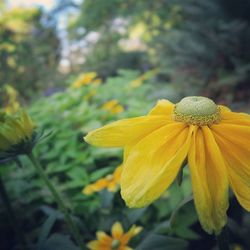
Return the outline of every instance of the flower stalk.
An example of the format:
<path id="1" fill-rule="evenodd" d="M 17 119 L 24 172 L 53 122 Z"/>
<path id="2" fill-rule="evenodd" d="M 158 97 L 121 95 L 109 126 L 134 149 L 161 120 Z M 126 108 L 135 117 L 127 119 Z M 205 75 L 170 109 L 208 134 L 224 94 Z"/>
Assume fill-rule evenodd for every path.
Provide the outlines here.
<path id="1" fill-rule="evenodd" d="M 86 249 L 85 248 L 81 239 L 81 237 L 79 231 L 77 227 L 73 221 L 62 199 L 57 191 L 48 178 L 42 167 L 35 157 L 34 156 L 32 152 L 27 155 L 30 160 L 38 173 L 45 183 L 49 189 L 58 205 L 58 206 L 62 213 L 63 212 L 65 219 L 66 222 L 75 240 L 82 250 Z"/>

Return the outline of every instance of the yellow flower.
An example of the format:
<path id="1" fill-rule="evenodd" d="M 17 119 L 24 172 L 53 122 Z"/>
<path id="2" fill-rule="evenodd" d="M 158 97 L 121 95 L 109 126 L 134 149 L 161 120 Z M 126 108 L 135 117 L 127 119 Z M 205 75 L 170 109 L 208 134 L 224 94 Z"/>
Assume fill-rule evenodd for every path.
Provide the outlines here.
<path id="1" fill-rule="evenodd" d="M 108 175 L 105 177 L 98 180 L 94 183 L 87 186 L 83 189 L 83 193 L 86 195 L 89 195 L 102 190 L 106 188 L 111 192 L 115 192 L 117 189 L 120 183 L 120 179 L 122 170 L 122 166 L 118 166 L 114 172 L 113 174 Z"/>
<path id="2" fill-rule="evenodd" d="M 110 236 L 105 233 L 105 232 L 100 231 L 96 232 L 97 240 L 91 241 L 87 244 L 87 247 L 91 250 L 132 250 L 132 248 L 128 247 L 128 244 L 131 239 L 132 238 L 141 232 L 142 228 L 143 227 L 138 227 L 134 225 L 133 225 L 127 233 L 124 233 L 124 231 L 122 225 L 118 222 L 116 222 L 112 227 L 111 231 L 112 235 Z"/>
<path id="3" fill-rule="evenodd" d="M 79 88 L 86 85 L 92 84 L 97 86 L 101 83 L 101 79 L 94 79 L 97 77 L 97 73 L 95 72 L 89 72 L 87 73 L 81 74 L 76 80 L 76 81 L 72 83 L 71 87 L 74 88 Z"/>
<path id="4" fill-rule="evenodd" d="M 184 161 L 187 159 L 190 171 L 195 205 L 202 226 L 209 233 L 219 233 L 227 220 L 226 212 L 228 208 L 228 188 L 231 187 L 239 202 L 246 210 L 250 211 L 250 125 L 250 115 L 242 113 L 236 113 L 223 106 L 218 106 L 211 100 L 205 97 L 186 97 L 175 105 L 166 100 L 160 100 L 148 115 L 119 121 L 110 124 L 89 133 L 84 139 L 89 143 L 97 146 L 108 147 L 124 147 L 124 159 L 121 180 L 121 194 L 129 207 L 142 207 L 154 202 L 170 186 L 178 174 Z"/>
<path id="5" fill-rule="evenodd" d="M 11 116 L 5 113 L 0 111 L 0 152 L 5 152 L 9 150 L 12 146 L 15 146 L 21 143 L 26 141 L 30 141 L 32 136 L 35 125 L 25 111 L 22 111 L 14 116 L 15 115 Z"/>
<path id="6" fill-rule="evenodd" d="M 117 114 L 123 112 L 124 110 L 123 106 L 120 104 L 119 103 L 117 100 L 113 99 L 114 100 L 111 100 L 103 104 L 101 108 L 108 111 L 113 114 Z"/>

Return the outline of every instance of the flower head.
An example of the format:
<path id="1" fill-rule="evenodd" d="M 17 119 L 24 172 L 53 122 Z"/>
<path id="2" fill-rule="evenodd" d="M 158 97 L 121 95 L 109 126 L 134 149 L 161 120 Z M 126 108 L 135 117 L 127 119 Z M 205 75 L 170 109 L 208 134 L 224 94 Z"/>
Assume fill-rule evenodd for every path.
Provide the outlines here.
<path id="1" fill-rule="evenodd" d="M 118 222 L 116 222 L 112 227 L 111 232 L 111 236 L 108 235 L 104 232 L 100 231 L 96 233 L 97 239 L 88 243 L 87 246 L 90 250 L 132 250 L 132 248 L 128 247 L 128 244 L 131 239 L 132 238 L 141 232 L 142 228 L 143 227 L 138 227 L 134 225 L 131 227 L 127 233 L 124 233 L 124 231 L 122 225 Z"/>
<path id="2" fill-rule="evenodd" d="M 115 192 L 117 189 L 120 183 L 120 179 L 122 170 L 122 166 L 118 166 L 114 172 L 113 174 L 110 174 L 105 177 L 98 180 L 96 182 L 89 185 L 84 188 L 82 192 L 86 195 L 94 194 L 92 193 L 98 192 L 106 188 L 111 192 Z"/>
<path id="3" fill-rule="evenodd" d="M 154 202 L 169 187 L 179 173 L 183 162 L 187 159 L 190 171 L 195 205 L 202 226 L 209 233 L 219 233 L 227 220 L 226 213 L 228 206 L 228 188 L 231 187 L 239 202 L 246 210 L 250 211 L 250 148 L 250 116 L 243 113 L 236 113 L 223 106 L 218 106 L 210 99 L 203 97 L 187 97 L 175 105 L 166 100 L 160 100 L 148 115 L 135 118 L 121 120 L 110 124 L 89 133 L 84 139 L 89 143 L 97 146 L 108 147 L 124 147 L 124 159 L 121 180 L 121 195 L 129 207 L 142 207 Z"/>
<path id="4" fill-rule="evenodd" d="M 35 126 L 31 119 L 25 111 L 21 111 L 14 115 L 10 115 L 0 110 L 0 153 L 10 155 L 22 153 L 27 150 L 30 150 L 31 147 L 30 142 L 32 141 L 32 137 L 34 130 Z"/>

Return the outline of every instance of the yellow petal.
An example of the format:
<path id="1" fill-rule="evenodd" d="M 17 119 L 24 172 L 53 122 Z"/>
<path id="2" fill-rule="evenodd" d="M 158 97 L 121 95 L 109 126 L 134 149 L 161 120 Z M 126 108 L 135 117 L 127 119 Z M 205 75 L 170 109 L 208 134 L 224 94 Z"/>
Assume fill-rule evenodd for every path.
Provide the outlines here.
<path id="1" fill-rule="evenodd" d="M 225 138 L 226 138 L 230 141 L 239 146 L 245 149 L 250 151 L 249 145 L 250 131 L 250 126 L 246 126 L 231 124 L 219 123 L 221 124 L 211 126 L 212 131 L 217 132 L 215 133 Z"/>
<path id="2" fill-rule="evenodd" d="M 132 235 L 132 237 L 138 234 L 142 231 L 143 228 L 138 226 L 133 225 L 129 231 L 127 232 Z"/>
<path id="3" fill-rule="evenodd" d="M 112 226 L 111 233 L 112 231 L 112 237 L 116 239 L 120 239 L 120 238 L 123 234 L 124 233 L 121 223 L 117 222 Z"/>
<path id="4" fill-rule="evenodd" d="M 103 127 L 95 130 L 91 132 L 84 138 L 86 142 L 93 145 L 103 147 L 121 147 L 127 144 L 132 140 L 139 137 L 144 136 L 158 128 L 168 123 L 164 116 L 159 116 L 155 117 L 151 116 L 143 116 L 141 117 L 133 118 L 121 120 L 110 124 Z"/>
<path id="5" fill-rule="evenodd" d="M 113 173 L 113 177 L 116 181 L 120 181 L 122 170 L 122 165 L 118 166 L 115 170 L 114 175 Z"/>
<path id="6" fill-rule="evenodd" d="M 250 212 L 250 184 L 249 182 L 245 182 L 240 176 L 229 168 L 229 175 L 230 185 L 238 201 L 241 205 L 244 208 L 248 211 Z M 230 161 L 226 160 L 228 164 L 230 163 L 228 162 Z"/>
<path id="7" fill-rule="evenodd" d="M 24 110 L 21 114 L 21 118 L 20 118 L 22 126 L 24 130 L 24 132 L 27 138 L 30 138 L 32 136 L 33 130 L 35 126 L 31 119 L 25 111 Z"/>
<path id="8" fill-rule="evenodd" d="M 107 188 L 109 192 L 116 192 L 118 188 L 119 185 L 115 182 L 110 182 L 110 183 Z"/>
<path id="9" fill-rule="evenodd" d="M 103 189 L 108 186 L 109 182 L 107 179 L 103 178 L 100 179 L 96 181 L 96 182 L 92 184 L 93 188 L 95 191 L 99 191 Z"/>
<path id="10" fill-rule="evenodd" d="M 250 211 L 250 155 L 248 150 L 244 148 L 238 146 L 237 143 L 235 144 L 226 138 L 225 138 L 215 133 L 214 134 L 217 142 L 223 155 L 227 168 L 228 169 L 230 185 L 234 192 L 239 202 L 246 210 Z M 250 145 L 250 140 L 249 143 Z"/>
<path id="11" fill-rule="evenodd" d="M 128 232 L 123 235 L 120 240 L 123 245 L 127 245 L 131 238 L 132 238 L 136 235 L 140 233 L 142 231 L 142 227 L 138 227 L 134 225 L 133 225 Z"/>
<path id="12" fill-rule="evenodd" d="M 82 193 L 86 195 L 90 195 L 94 193 L 94 191 L 92 187 L 92 185 L 87 185 L 82 191 Z"/>
<path id="13" fill-rule="evenodd" d="M 173 112 L 174 106 L 174 104 L 167 100 L 163 99 L 161 100 L 159 100 L 156 105 L 149 113 L 149 115 L 158 115 L 171 116 Z"/>
<path id="14" fill-rule="evenodd" d="M 232 171 L 236 172 L 237 174 L 247 182 L 250 182 L 250 153 L 249 148 L 246 148 L 242 147 L 233 141 L 231 141 L 226 137 L 224 137 L 214 132 L 214 135 L 217 142 L 223 155 L 224 159 L 228 160 L 228 165 Z M 250 145 L 250 140 L 249 143 Z"/>
<path id="15" fill-rule="evenodd" d="M 200 222 L 203 227 L 208 233 L 212 233 L 214 227 L 213 225 L 212 212 L 213 206 L 207 181 L 206 164 L 205 148 L 203 136 L 200 129 L 193 135 L 188 157 L 189 169 L 190 169 L 192 185 L 194 200 L 195 205 L 198 215 Z"/>
<path id="16" fill-rule="evenodd" d="M 98 240 L 100 244 L 102 244 L 106 245 L 111 243 L 112 242 L 112 238 L 104 232 L 100 231 L 99 230 L 96 234 Z"/>
<path id="17" fill-rule="evenodd" d="M 229 109 L 228 108 L 223 106 L 219 106 L 221 111 L 222 123 L 228 123 L 242 125 L 250 125 L 250 115 L 249 115 L 245 113 L 241 113 L 233 112 Z"/>
<path id="18" fill-rule="evenodd" d="M 190 142 L 190 135 L 188 127 L 181 123 L 174 123 L 165 126 L 157 130 L 146 137 L 139 142 L 131 149 L 126 161 L 124 162 L 121 180 L 121 193 L 123 198 L 129 207 L 142 207 L 148 205 L 160 196 L 169 186 L 175 178 L 183 161 L 185 159 Z"/>
<path id="19" fill-rule="evenodd" d="M 88 185 L 83 189 L 83 193 L 87 195 L 89 195 L 95 192 L 98 192 L 105 188 L 109 185 L 109 181 L 107 179 L 103 178 L 100 179 L 95 182 L 95 183 Z"/>
<path id="20" fill-rule="evenodd" d="M 212 213 L 213 224 L 214 228 L 213 229 L 216 234 L 218 234 L 226 223 L 227 219 L 226 212 L 228 208 L 228 177 L 227 170 L 225 165 L 224 160 L 217 144 L 215 140 L 212 131 L 208 127 L 205 126 L 201 128 L 203 133 L 205 143 L 206 163 L 206 170 L 208 187 L 209 189 L 213 206 Z"/>
<path id="21" fill-rule="evenodd" d="M 221 114 L 223 115 L 227 113 L 227 112 L 231 112 L 231 109 L 226 106 L 222 105 L 218 105 L 218 106 L 220 109 Z"/>

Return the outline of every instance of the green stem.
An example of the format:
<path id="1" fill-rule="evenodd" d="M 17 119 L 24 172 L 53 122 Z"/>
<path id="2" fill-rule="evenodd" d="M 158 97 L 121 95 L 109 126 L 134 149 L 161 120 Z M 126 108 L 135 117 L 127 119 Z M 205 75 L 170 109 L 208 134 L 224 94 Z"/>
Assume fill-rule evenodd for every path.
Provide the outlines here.
<path id="1" fill-rule="evenodd" d="M 62 199 L 57 191 L 48 178 L 48 177 L 44 171 L 40 164 L 36 159 L 33 154 L 34 153 L 31 153 L 27 155 L 30 160 L 33 164 L 40 176 L 46 184 L 52 194 L 60 209 L 64 214 L 65 218 L 65 220 L 74 238 L 82 250 L 86 249 L 85 248 L 79 232 L 78 229 L 72 219 Z"/>
<path id="2" fill-rule="evenodd" d="M 9 220 L 12 227 L 16 234 L 18 240 L 22 247 L 22 249 L 26 249 L 25 246 L 25 238 L 20 227 L 19 221 L 17 219 L 12 206 L 9 198 L 4 184 L 1 177 L 0 178 L 0 194 L 4 205 L 8 214 Z"/>
<path id="3" fill-rule="evenodd" d="M 220 234 L 216 236 L 216 239 L 219 250 L 230 250 L 228 236 L 227 229 L 225 228 L 223 228 Z"/>

